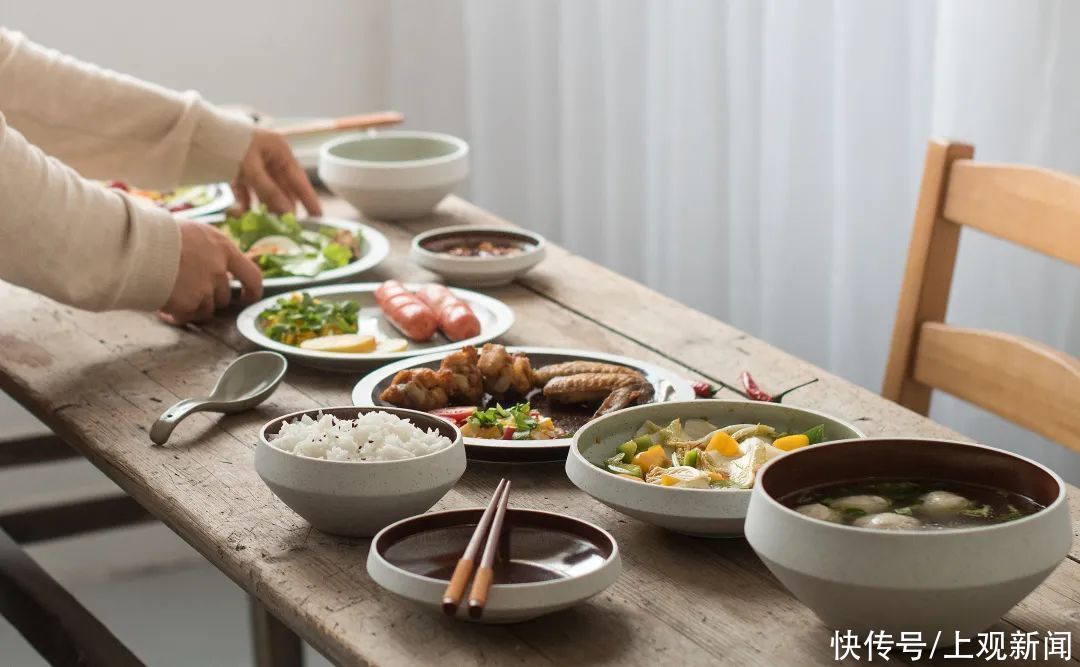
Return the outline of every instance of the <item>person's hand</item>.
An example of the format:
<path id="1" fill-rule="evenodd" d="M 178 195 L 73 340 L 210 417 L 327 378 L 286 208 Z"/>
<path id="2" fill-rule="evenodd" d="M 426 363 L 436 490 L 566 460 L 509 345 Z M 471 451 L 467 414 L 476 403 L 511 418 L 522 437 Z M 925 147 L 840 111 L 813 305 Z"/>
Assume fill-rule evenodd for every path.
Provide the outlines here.
<path id="1" fill-rule="evenodd" d="M 315 192 L 305 173 L 296 160 L 287 142 L 281 135 L 265 129 L 255 128 L 251 143 L 241 163 L 237 178 L 232 185 L 238 202 L 245 210 L 251 207 L 252 192 L 274 213 L 294 212 L 297 201 L 301 202 L 309 215 L 321 215 L 321 207 Z"/>
<path id="2" fill-rule="evenodd" d="M 212 225 L 191 221 L 179 221 L 181 241 L 179 270 L 171 295 L 158 314 L 162 320 L 175 325 L 210 319 L 216 310 L 228 306 L 231 299 L 230 274 L 240 282 L 242 287 L 241 299 L 247 303 L 256 300 L 262 296 L 262 275 L 258 266 L 241 252 L 233 242 Z"/>

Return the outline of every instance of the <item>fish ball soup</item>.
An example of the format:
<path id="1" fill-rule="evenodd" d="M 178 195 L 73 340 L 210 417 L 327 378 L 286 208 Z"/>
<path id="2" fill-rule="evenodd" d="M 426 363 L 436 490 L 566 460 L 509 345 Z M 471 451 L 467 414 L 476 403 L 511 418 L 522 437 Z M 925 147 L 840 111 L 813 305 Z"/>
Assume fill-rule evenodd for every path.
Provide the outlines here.
<path id="1" fill-rule="evenodd" d="M 986 526 L 1019 519 L 1041 510 L 1043 506 L 1026 496 L 993 487 L 970 483 L 924 479 L 871 479 L 860 481 L 828 484 L 794 492 L 780 498 L 780 502 L 800 513 L 818 520 L 875 530 L 891 530 L 926 531 Z"/>

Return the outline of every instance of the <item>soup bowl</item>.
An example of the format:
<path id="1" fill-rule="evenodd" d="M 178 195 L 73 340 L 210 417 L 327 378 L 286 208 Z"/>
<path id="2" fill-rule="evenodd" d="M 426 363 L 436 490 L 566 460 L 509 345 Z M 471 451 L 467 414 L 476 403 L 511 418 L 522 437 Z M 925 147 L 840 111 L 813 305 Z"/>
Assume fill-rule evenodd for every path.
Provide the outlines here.
<path id="1" fill-rule="evenodd" d="M 346 200 L 368 218 L 384 220 L 403 220 L 425 216 L 467 176 L 469 147 L 465 141 L 447 134 L 415 131 L 388 131 L 363 135 L 350 135 L 325 143 L 320 150 L 318 176 L 330 191 Z"/>
<path id="2" fill-rule="evenodd" d="M 1039 585 L 1065 557 L 1071 545 L 1072 532 L 1064 482 L 1041 464 L 1006 451 L 962 442 L 908 439 L 869 439 L 811 446 L 770 462 L 760 472 L 747 516 L 746 537 L 758 556 L 791 593 L 835 630 L 917 632 L 948 645 L 986 629 Z M 877 479 L 934 480 L 986 487 L 1025 496 L 1045 508 L 1013 521 L 968 527 L 925 530 L 876 530 L 823 521 L 799 513 L 780 502 L 786 496 L 830 484 Z"/>
<path id="3" fill-rule="evenodd" d="M 262 427 L 255 454 L 255 470 L 273 493 L 290 508 L 318 529 L 328 533 L 349 536 L 371 536 L 386 526 L 401 519 L 425 512 L 443 497 L 462 475 L 466 466 L 464 446 L 460 431 L 450 422 L 422 412 L 396 408 L 337 407 L 296 412 L 276 418 Z M 316 419 L 320 413 L 331 414 L 340 419 L 352 419 L 370 412 L 386 412 L 410 421 L 413 425 L 424 430 L 434 429 L 451 441 L 452 445 L 436 452 L 407 459 L 376 461 L 338 461 L 302 456 L 274 447 L 267 436 L 279 433 L 281 425 L 307 415 Z"/>
<path id="4" fill-rule="evenodd" d="M 781 431 L 801 432 L 824 423 L 827 440 L 865 437 L 854 426 L 815 411 L 773 403 L 736 400 L 690 400 L 650 404 L 621 410 L 592 421 L 576 433 L 566 461 L 566 474 L 578 488 L 608 506 L 624 514 L 675 532 L 702 537 L 741 537 L 751 493 L 743 489 L 700 489 L 667 487 L 621 478 L 600 467 L 606 459 L 614 454 L 618 445 L 630 440 L 645 420 L 667 425 L 674 419 L 704 419 L 717 426 L 740 423 L 767 424 Z"/>

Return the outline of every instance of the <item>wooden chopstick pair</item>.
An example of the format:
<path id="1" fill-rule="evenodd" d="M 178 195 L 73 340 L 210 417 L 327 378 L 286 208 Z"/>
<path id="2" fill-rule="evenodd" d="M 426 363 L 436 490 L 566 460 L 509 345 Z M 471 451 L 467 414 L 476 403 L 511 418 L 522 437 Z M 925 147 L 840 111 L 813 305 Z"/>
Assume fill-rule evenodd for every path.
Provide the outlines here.
<path id="1" fill-rule="evenodd" d="M 395 111 L 385 111 L 367 113 L 330 119 L 310 121 L 295 125 L 278 128 L 277 132 L 284 136 L 297 136 L 329 131 L 342 130 L 362 129 L 392 125 L 400 123 L 405 119 L 402 113 Z"/>
<path id="2" fill-rule="evenodd" d="M 498 485 L 489 504 L 482 515 L 467 546 L 456 566 L 443 598 L 443 611 L 448 615 L 455 615 L 464 594 L 465 588 L 473 572 L 476 556 L 481 544 L 484 543 L 484 549 L 468 599 L 468 612 L 471 617 L 478 618 L 482 615 L 493 582 L 495 557 L 498 549 L 508 504 L 510 481 L 503 478 Z"/>

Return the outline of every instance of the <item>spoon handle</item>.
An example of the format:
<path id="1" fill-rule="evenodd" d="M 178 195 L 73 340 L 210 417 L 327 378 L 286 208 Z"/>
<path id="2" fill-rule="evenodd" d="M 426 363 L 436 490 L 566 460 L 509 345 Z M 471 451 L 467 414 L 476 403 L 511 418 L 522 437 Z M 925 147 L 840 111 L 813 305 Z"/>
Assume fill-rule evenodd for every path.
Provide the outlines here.
<path id="1" fill-rule="evenodd" d="M 177 424 L 191 414 L 203 410 L 212 409 L 216 406 L 216 402 L 203 398 L 191 398 L 182 400 L 167 409 L 152 426 L 149 433 L 150 438 L 155 445 L 163 445 L 167 441 Z"/>

